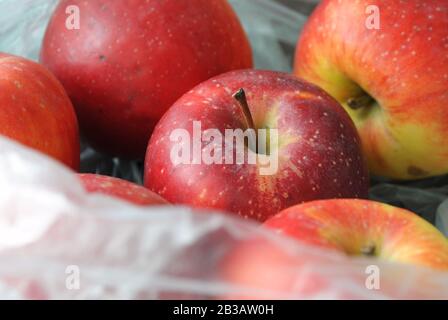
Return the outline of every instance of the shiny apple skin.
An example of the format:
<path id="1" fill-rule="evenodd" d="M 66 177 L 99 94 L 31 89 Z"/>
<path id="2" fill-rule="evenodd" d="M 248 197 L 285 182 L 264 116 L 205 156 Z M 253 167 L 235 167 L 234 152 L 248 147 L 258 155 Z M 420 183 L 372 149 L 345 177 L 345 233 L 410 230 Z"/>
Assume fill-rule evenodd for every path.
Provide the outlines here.
<path id="1" fill-rule="evenodd" d="M 73 102 L 79 118 L 81 130 L 91 145 L 100 152 L 131 159 L 144 157 L 148 140 L 155 125 L 167 109 L 183 94 L 204 80 L 230 70 L 252 67 L 252 54 L 248 40 L 235 13 L 226 0 L 148 0 L 90 0 L 62 0 L 55 11 L 46 32 L 41 53 L 41 60 L 62 82 Z M 70 5 L 77 5 L 80 11 L 80 30 L 70 30 L 66 28 L 66 8 Z"/>
<path id="2" fill-rule="evenodd" d="M 359 138 L 353 123 L 340 105 L 322 90 L 311 84 L 284 73 L 269 71 L 240 70 L 228 73 L 209 80 L 193 89 L 174 104 L 158 124 L 150 141 L 145 162 L 145 186 L 173 203 L 190 205 L 194 207 L 218 209 L 248 218 L 263 221 L 283 209 L 302 202 L 319 199 L 355 197 L 367 198 L 369 182 L 366 164 L 362 155 Z M 280 142 L 278 170 L 274 175 L 260 175 L 258 165 L 250 164 L 215 164 L 208 165 L 186 164 L 174 165 L 169 156 L 175 143 L 169 139 L 174 129 L 185 129 L 192 135 L 193 121 L 200 121 L 204 130 L 214 128 L 224 134 L 226 128 L 246 130 L 246 123 L 239 105 L 231 95 L 241 88 L 245 89 L 249 106 L 257 128 L 277 128 Z"/>
<path id="3" fill-rule="evenodd" d="M 161 205 L 168 204 L 168 202 L 158 195 L 141 186 L 125 180 L 117 178 L 95 174 L 77 174 L 87 192 L 92 193 L 99 193 L 115 197 L 130 202 L 134 204 L 143 206 L 150 205 Z"/>
<path id="4" fill-rule="evenodd" d="M 318 7 L 308 21 L 299 38 L 295 60 L 295 74 L 323 88 L 344 106 L 354 121 L 359 131 L 371 173 L 377 175 L 400 180 L 414 180 L 448 173 L 448 0 L 423 1 L 419 0 L 394 1 L 384 0 L 374 1 L 324 0 Z M 376 101 L 355 110 L 347 105 L 348 100 L 362 93 L 362 89 Z M 366 11 L 371 4 L 379 9 L 379 29 L 366 28 L 366 22 L 372 11 Z"/>
<path id="5" fill-rule="evenodd" d="M 59 161 L 74 170 L 78 170 L 80 162 L 80 145 L 77 119 L 73 106 L 64 89 L 57 79 L 43 66 L 24 58 L 7 54 L 0 52 L 0 134 L 10 138 L 47 155 Z"/>
<path id="6" fill-rule="evenodd" d="M 305 243 L 335 250 L 352 255 L 367 255 L 387 261 L 425 266 L 437 269 L 448 270 L 448 239 L 432 225 L 422 218 L 410 211 L 374 201 L 354 199 L 337 199 L 316 201 L 288 208 L 265 222 L 264 226 L 291 237 Z M 371 252 L 366 254 L 366 248 Z"/>

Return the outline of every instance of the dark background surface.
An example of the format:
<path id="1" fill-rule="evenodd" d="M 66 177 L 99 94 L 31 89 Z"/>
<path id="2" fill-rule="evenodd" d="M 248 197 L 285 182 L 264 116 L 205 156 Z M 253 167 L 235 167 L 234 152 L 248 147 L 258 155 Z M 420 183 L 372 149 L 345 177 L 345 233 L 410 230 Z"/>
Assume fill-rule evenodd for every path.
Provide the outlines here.
<path id="1" fill-rule="evenodd" d="M 295 0 L 278 0 L 278 2 L 287 6 L 295 10 L 304 14 L 309 15 L 317 4 L 318 0 L 301 0 L 300 2 Z"/>

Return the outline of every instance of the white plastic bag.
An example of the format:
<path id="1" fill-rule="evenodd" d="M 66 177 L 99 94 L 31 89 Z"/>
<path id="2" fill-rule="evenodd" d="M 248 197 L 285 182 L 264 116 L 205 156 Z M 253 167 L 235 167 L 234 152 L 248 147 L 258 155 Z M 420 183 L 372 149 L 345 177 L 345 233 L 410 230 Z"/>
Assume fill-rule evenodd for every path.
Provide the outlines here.
<path id="1" fill-rule="evenodd" d="M 0 298 L 52 299 L 113 298 L 230 298 L 234 297 L 267 298 L 448 298 L 448 274 L 427 269 L 385 263 L 375 260 L 353 258 L 311 247 L 307 247 L 264 231 L 257 226 L 218 213 L 194 212 L 187 208 L 176 207 L 138 208 L 114 199 L 98 195 L 86 195 L 75 175 L 55 162 L 22 146 L 0 137 Z M 267 0 L 232 0 L 251 39 L 255 54 L 255 60 L 259 68 L 290 70 L 292 54 L 296 39 L 305 17 Z M 56 0 L 0 0 L 0 50 L 37 60 L 42 35 Z M 424 189 L 385 183 L 373 187 L 372 194 L 376 199 L 390 202 L 399 201 L 401 205 L 421 209 L 433 214 L 438 204 L 446 198 L 445 189 Z M 84 169 L 122 176 L 138 181 L 140 177 L 138 164 L 106 158 L 86 148 L 82 156 Z M 236 259 L 234 253 L 248 245 L 254 254 L 250 261 Z M 371 266 L 380 271 L 379 288 L 368 286 Z M 447 226 L 447 205 L 440 208 L 439 227 Z M 264 263 L 251 264 L 252 260 Z"/>
<path id="2" fill-rule="evenodd" d="M 384 263 L 378 260 L 351 258 L 331 251 L 305 246 L 263 230 L 258 226 L 223 214 L 207 212 L 194 212 L 187 208 L 177 207 L 138 207 L 104 196 L 86 194 L 73 173 L 53 160 L 15 143 L 0 137 L 0 234 L 0 298 L 53 299 L 100 299 L 115 298 L 119 299 L 202 298 L 328 298 L 448 298 L 448 274 L 411 266 Z M 379 270 L 379 288 L 368 286 L 371 264 Z M 251 243 L 249 255 L 242 258 L 232 253 Z"/>

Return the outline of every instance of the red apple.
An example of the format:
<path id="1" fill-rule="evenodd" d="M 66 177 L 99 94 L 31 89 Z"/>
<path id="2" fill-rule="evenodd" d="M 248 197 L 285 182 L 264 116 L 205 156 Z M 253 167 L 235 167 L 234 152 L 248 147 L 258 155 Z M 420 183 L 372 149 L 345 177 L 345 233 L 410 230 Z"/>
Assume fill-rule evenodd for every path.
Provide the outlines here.
<path id="1" fill-rule="evenodd" d="M 448 270 L 448 240 L 432 225 L 412 212 L 385 204 L 372 201 L 355 199 L 336 199 L 315 201 L 292 207 L 285 210 L 265 222 L 265 226 L 306 243 L 343 252 L 349 255 L 365 255 L 388 261 L 426 266 L 438 269 Z"/>
<path id="2" fill-rule="evenodd" d="M 229 249 L 220 261 L 217 268 L 219 277 L 231 290 L 224 294 L 219 298 L 228 299 L 359 299 L 447 299 L 448 293 L 446 289 L 446 273 L 442 270 L 434 270 L 411 265 L 390 263 L 385 261 L 349 257 L 331 249 L 319 248 L 302 242 L 290 243 L 279 238 L 260 234 L 246 239 L 242 239 Z M 370 279 L 375 268 L 378 276 L 376 289 L 372 289 Z"/>
<path id="3" fill-rule="evenodd" d="M 340 102 L 349 113 L 358 128 L 372 173 L 398 179 L 414 179 L 448 173 L 448 0 L 418 0 L 397 1 L 383 0 L 324 0 L 310 18 L 299 40 L 296 56 L 295 74 L 320 86 Z"/>
<path id="4" fill-rule="evenodd" d="M 300 270 L 299 266 L 303 266 L 302 260 L 309 262 L 314 260 L 308 259 L 297 259 L 297 256 L 281 248 L 281 246 L 273 241 L 258 236 L 238 243 L 223 257 L 221 265 L 219 267 L 219 276 L 227 283 L 237 286 L 242 290 L 237 294 L 233 293 L 222 297 L 224 299 L 287 299 L 285 295 L 294 293 L 294 289 L 297 285 L 297 278 L 300 278 L 302 288 L 306 287 L 307 294 L 311 294 L 313 290 L 318 290 L 320 286 L 318 281 L 313 277 L 300 277 Z"/>
<path id="5" fill-rule="evenodd" d="M 168 204 L 163 198 L 143 187 L 133 183 L 117 178 L 93 174 L 79 174 L 82 184 L 89 193 L 99 193 L 109 195 L 132 203 L 138 205 L 157 205 Z"/>
<path id="6" fill-rule="evenodd" d="M 340 279 L 332 279 L 333 274 L 329 271 L 325 272 L 326 268 L 335 267 L 335 262 L 340 264 L 337 268 L 350 263 L 346 261 L 337 260 L 330 255 L 324 256 L 324 251 L 320 252 L 311 247 L 296 247 L 291 243 L 280 242 L 270 238 L 260 235 L 238 242 L 224 255 L 218 268 L 218 274 L 221 279 L 234 288 L 232 293 L 223 295 L 222 299 L 240 300 L 267 299 L 298 299 L 329 298 L 329 293 L 333 293 L 331 298 L 347 299 L 352 298 L 360 298 L 344 288 L 331 290 Z M 346 283 L 351 282 L 357 277 L 357 273 L 364 274 L 363 269 L 354 265 L 353 271 L 347 268 L 345 275 L 339 272 L 339 276 L 347 276 Z"/>
<path id="7" fill-rule="evenodd" d="M 252 57 L 249 43 L 237 17 L 226 0 L 131 0 L 127 1 L 117 0 L 62 0 L 59 4 L 49 24 L 43 44 L 41 60 L 62 82 L 75 105 L 82 131 L 93 146 L 100 151 L 128 158 L 143 158 L 150 135 L 155 125 L 167 109 L 183 94 L 206 79 L 230 70 L 252 67 Z M 66 29 L 66 21 L 70 19 L 65 10 L 70 6 L 78 6 L 80 15 L 80 29 Z"/>
<path id="8" fill-rule="evenodd" d="M 162 196 L 172 203 L 219 209 L 263 221 L 283 209 L 296 204 L 316 199 L 354 197 L 368 197 L 368 173 L 361 153 L 359 137 L 352 122 L 341 106 L 323 91 L 313 85 L 286 74 L 277 72 L 244 70 L 227 73 L 205 82 L 186 94 L 173 105 L 158 124 L 149 143 L 145 164 L 145 186 Z M 253 127 L 269 136 L 266 140 L 271 141 L 277 132 L 278 143 L 257 151 L 243 144 L 241 149 L 246 161 L 237 162 L 238 143 L 233 139 L 229 140 L 207 137 L 212 131 L 223 136 L 229 131 L 237 129 L 245 130 Z M 184 153 L 176 150 L 181 146 L 192 155 L 187 155 L 181 163 L 172 157 L 178 153 L 184 157 Z M 185 141 L 175 136 L 180 133 L 188 135 L 193 141 Z M 249 162 L 249 156 L 257 156 L 257 162 Z M 214 161 L 201 159 L 201 155 L 208 158 L 213 157 Z M 272 156 L 269 166 L 263 161 Z M 201 127 L 198 133 L 198 123 Z"/>
<path id="9" fill-rule="evenodd" d="M 13 139 L 50 156 L 56 159 L 75 170 L 79 169 L 80 151 L 77 119 L 72 105 L 63 87 L 51 73 L 41 65 L 17 56 L 0 53 L 0 134 Z"/>

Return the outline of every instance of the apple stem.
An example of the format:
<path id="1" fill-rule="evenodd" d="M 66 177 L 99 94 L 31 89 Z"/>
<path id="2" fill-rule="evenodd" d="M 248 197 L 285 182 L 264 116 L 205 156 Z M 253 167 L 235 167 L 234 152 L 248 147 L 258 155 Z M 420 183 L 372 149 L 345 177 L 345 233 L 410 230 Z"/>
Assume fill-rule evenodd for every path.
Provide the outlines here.
<path id="1" fill-rule="evenodd" d="M 233 96 L 233 98 L 237 100 L 243 112 L 246 121 L 247 127 L 256 131 L 252 115 L 251 114 L 247 100 L 245 92 L 243 88 L 240 88 Z"/>
<path id="2" fill-rule="evenodd" d="M 367 95 L 363 95 L 363 96 L 352 98 L 351 98 L 347 100 L 347 104 L 351 109 L 356 110 L 357 110 L 370 105 L 374 100 L 371 96 Z"/>

